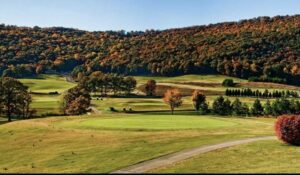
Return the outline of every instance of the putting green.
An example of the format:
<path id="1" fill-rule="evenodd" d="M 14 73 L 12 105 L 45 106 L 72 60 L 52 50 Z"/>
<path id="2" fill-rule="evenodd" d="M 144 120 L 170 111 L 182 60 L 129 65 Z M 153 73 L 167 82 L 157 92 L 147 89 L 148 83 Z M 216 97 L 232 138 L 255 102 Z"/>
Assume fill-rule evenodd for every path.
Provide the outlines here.
<path id="1" fill-rule="evenodd" d="M 131 116 L 125 115 L 127 116 L 120 116 L 105 118 L 97 118 L 93 119 L 85 120 L 79 123 L 81 127 L 94 128 L 116 129 L 120 130 L 125 129 L 153 130 L 167 130 L 190 129 L 198 129 L 215 128 L 232 126 L 236 125 L 236 123 L 229 121 L 219 119 L 215 117 L 198 116 L 194 116 L 174 115 L 175 116 L 167 115 L 162 115 L 156 116 L 158 115 Z"/>

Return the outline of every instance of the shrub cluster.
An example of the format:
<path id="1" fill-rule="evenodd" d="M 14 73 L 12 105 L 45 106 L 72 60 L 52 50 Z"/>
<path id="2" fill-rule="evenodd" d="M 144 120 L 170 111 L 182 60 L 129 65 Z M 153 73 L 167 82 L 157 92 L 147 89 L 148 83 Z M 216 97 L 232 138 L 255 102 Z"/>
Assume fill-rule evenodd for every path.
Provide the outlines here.
<path id="1" fill-rule="evenodd" d="M 285 116 L 280 116 L 277 120 L 275 126 L 275 131 L 278 138 L 287 143 L 294 145 L 300 145 L 300 115 L 289 115 L 291 116 L 283 115 Z"/>
<path id="2" fill-rule="evenodd" d="M 235 85 L 234 81 L 232 80 L 234 79 L 226 79 L 222 82 L 222 86 L 229 87 L 234 87 Z"/>

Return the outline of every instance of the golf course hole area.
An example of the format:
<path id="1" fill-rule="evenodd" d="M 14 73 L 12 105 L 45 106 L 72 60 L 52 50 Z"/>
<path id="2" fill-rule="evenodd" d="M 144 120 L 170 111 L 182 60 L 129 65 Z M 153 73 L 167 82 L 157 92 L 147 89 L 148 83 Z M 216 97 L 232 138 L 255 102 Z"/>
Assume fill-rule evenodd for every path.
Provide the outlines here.
<path id="1" fill-rule="evenodd" d="M 223 120 L 216 117 L 192 116 L 182 116 L 178 115 L 174 116 L 168 115 L 162 115 L 158 116 L 154 115 L 145 115 L 143 116 L 125 116 L 105 118 L 98 118 L 85 120 L 77 124 L 82 125 L 79 127 L 90 128 L 94 128 L 92 129 L 98 128 L 122 130 L 170 130 L 193 129 L 205 129 L 210 128 L 229 127 L 233 126 L 237 124 L 228 120 Z"/>

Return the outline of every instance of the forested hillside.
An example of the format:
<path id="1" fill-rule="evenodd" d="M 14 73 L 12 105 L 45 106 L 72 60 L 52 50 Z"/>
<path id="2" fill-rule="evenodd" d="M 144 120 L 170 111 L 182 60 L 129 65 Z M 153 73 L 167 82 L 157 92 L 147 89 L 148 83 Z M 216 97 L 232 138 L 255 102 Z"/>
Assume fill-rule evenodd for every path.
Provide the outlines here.
<path id="1" fill-rule="evenodd" d="M 183 74 L 207 74 L 216 73 L 244 78 L 251 78 L 254 82 L 259 80 L 295 83 L 300 73 L 300 15 L 294 16 L 261 17 L 237 22 L 229 22 L 209 25 L 159 31 L 150 30 L 143 32 L 126 32 L 122 31 L 90 32 L 73 29 L 61 28 L 41 28 L 37 27 L 31 28 L 0 25 L 0 75 L 18 77 L 31 76 L 52 71 L 63 73 L 72 73 L 73 77 L 81 76 L 96 71 L 109 72 L 133 75 L 144 75 L 148 74 L 173 76 Z"/>

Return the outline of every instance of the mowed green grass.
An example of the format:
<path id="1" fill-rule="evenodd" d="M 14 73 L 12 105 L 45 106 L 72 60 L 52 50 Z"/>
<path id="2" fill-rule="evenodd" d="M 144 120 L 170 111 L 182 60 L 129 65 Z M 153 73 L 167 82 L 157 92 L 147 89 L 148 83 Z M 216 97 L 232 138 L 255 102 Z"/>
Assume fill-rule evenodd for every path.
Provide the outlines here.
<path id="1" fill-rule="evenodd" d="M 154 172 L 159 173 L 182 173 L 186 172 L 193 173 L 299 173 L 300 168 L 299 159 L 300 150 L 299 147 L 286 144 L 276 140 L 272 141 L 261 141 L 232 147 L 218 150 L 203 154 L 198 156 L 173 165 L 165 168 L 155 170 Z"/>
<path id="2" fill-rule="evenodd" d="M 59 110 L 61 102 L 62 97 L 62 93 L 70 88 L 74 87 L 77 84 L 71 83 L 66 81 L 66 78 L 58 75 L 40 75 L 40 76 L 36 78 L 24 79 L 18 79 L 25 85 L 29 87 L 29 91 L 35 93 L 43 93 L 41 94 L 33 94 L 32 97 L 32 102 L 31 107 L 37 110 L 37 114 L 35 115 L 40 115 L 48 113 L 60 113 L 60 110 Z M 61 94 L 57 95 L 50 95 L 47 93 L 51 92 L 54 92 L 56 91 Z"/>
<path id="3" fill-rule="evenodd" d="M 53 113 L 60 113 L 60 108 L 62 99 L 62 95 L 32 95 L 32 101 L 31 108 L 36 109 L 38 114 Z"/>
<path id="4" fill-rule="evenodd" d="M 228 78 L 232 79 L 236 82 L 247 82 L 247 80 L 237 78 L 233 77 L 230 77 L 222 75 L 182 75 L 184 76 L 169 77 L 151 76 L 135 76 L 134 78 L 140 83 L 146 83 L 148 80 L 153 79 L 161 83 L 182 82 L 195 82 L 212 83 L 222 83 L 224 79 Z"/>
<path id="5" fill-rule="evenodd" d="M 33 79 L 20 79 L 20 81 L 27 85 L 32 92 L 45 93 L 42 95 L 33 95 L 33 100 L 32 107 L 36 109 L 38 115 L 49 113 L 59 113 L 60 104 L 62 97 L 62 95 L 57 96 L 53 95 L 49 95 L 46 93 L 57 91 L 60 93 L 62 93 L 68 89 L 76 85 L 72 83 L 66 81 L 64 77 L 56 75 L 41 75 L 40 77 Z M 226 88 L 221 86 L 213 87 L 200 86 L 183 84 L 175 84 L 178 83 L 192 82 L 209 83 L 221 83 L 224 79 L 233 77 L 229 77 L 221 75 L 183 75 L 185 76 L 171 77 L 155 77 L 139 76 L 135 77 L 140 85 L 144 83 L 150 79 L 155 79 L 159 83 L 163 83 L 173 87 L 181 88 L 184 91 L 191 93 L 193 89 L 207 90 L 211 92 L 221 93 L 225 91 Z M 113 107 L 120 111 L 123 111 L 123 107 L 127 109 L 131 108 L 136 111 L 140 111 L 151 110 L 155 111 L 160 110 L 167 110 L 170 108 L 159 98 L 102 98 L 105 100 L 98 100 L 94 99 L 91 104 L 95 105 L 99 110 L 107 111 L 109 107 Z M 191 98 L 189 97 L 183 97 L 183 105 L 177 110 L 190 110 L 193 108 Z M 250 107 L 256 98 L 240 97 L 241 101 L 246 102 Z M 218 96 L 214 95 L 207 95 L 208 102 L 212 105 L 213 100 Z M 233 78 L 235 82 L 246 82 L 246 80 L 235 78 Z M 265 99 L 262 99 L 262 103 L 266 101 Z M 231 100 L 234 100 L 234 97 L 230 97 Z"/>
<path id="6" fill-rule="evenodd" d="M 233 79 L 235 83 L 242 83 L 240 85 L 243 87 L 228 87 L 231 89 L 235 89 L 250 88 L 254 91 L 258 90 L 262 92 L 267 89 L 271 92 L 276 91 L 280 91 L 291 90 L 296 91 L 300 94 L 299 87 L 295 86 L 286 85 L 273 83 L 251 82 L 248 83 L 248 80 L 232 77 L 221 75 L 182 75 L 184 76 L 170 77 L 136 76 L 137 82 L 137 86 L 140 91 L 144 91 L 144 85 L 148 80 L 152 79 L 156 80 L 157 84 L 157 95 L 162 96 L 167 89 L 175 88 L 179 89 L 184 96 L 191 95 L 194 90 L 199 90 L 207 96 L 224 95 L 227 88 L 222 86 L 222 82 L 226 79 Z"/>
<path id="7" fill-rule="evenodd" d="M 198 115 L 193 111 L 188 112 L 183 110 L 193 110 L 191 96 L 183 97 L 183 106 L 176 110 L 174 115 L 169 115 L 170 111 L 164 112 L 159 110 L 170 110 L 161 98 L 104 98 L 100 100 L 93 99 L 92 104 L 98 109 L 102 111 L 101 115 L 65 117 L 53 117 L 42 119 L 27 120 L 8 123 L 3 122 L 0 126 L 1 137 L 0 142 L 0 173 L 16 173 L 20 172 L 35 173 L 39 172 L 50 173 L 106 173 L 147 160 L 171 153 L 200 146 L 244 138 L 274 135 L 273 127 L 275 119 L 271 118 L 260 118 L 227 116 L 221 117 L 207 115 L 205 116 Z M 34 92 L 46 93 L 55 91 L 62 92 L 76 85 L 68 82 L 62 77 L 45 75 L 43 79 L 21 79 Z M 37 108 L 39 114 L 58 111 L 62 96 L 40 95 L 33 95 L 32 107 Z M 221 83 L 227 76 L 215 76 L 187 75 L 178 77 L 155 77 L 156 81 L 165 83 L 188 82 Z M 139 111 L 150 111 L 150 113 L 122 114 L 123 108 Z M 137 77 L 139 85 L 144 83 L 152 77 Z M 244 98 L 240 100 L 251 105 L 256 98 Z M 217 96 L 206 96 L 210 105 Z M 119 112 L 108 112 L 109 107 L 115 107 Z M 236 165 L 232 163 L 228 165 L 228 170 Z M 222 156 L 224 164 L 224 156 L 220 155 L 220 162 Z M 223 172 L 221 166 L 218 171 Z M 182 165 L 182 170 L 187 166 Z M 234 81 L 246 81 L 238 79 Z M 241 161 L 246 157 L 240 157 Z M 195 167 L 195 172 L 199 171 Z"/>
<path id="8" fill-rule="evenodd" d="M 128 111 L 130 107 L 133 111 L 151 111 L 168 110 L 170 109 L 168 105 L 163 102 L 162 98 L 103 98 L 103 100 L 98 100 L 94 99 L 92 100 L 92 104 L 100 110 L 105 111 L 109 110 L 110 107 L 114 107 L 117 110 L 122 112 L 125 107 Z M 191 104 L 190 99 L 189 97 L 185 97 L 184 99 L 183 97 L 183 105 L 179 108 L 178 109 L 182 110 L 191 109 Z"/>
<path id="9" fill-rule="evenodd" d="M 34 92 L 43 93 L 55 92 L 56 91 L 60 93 L 64 92 L 66 90 L 76 85 L 74 84 L 66 81 L 65 77 L 64 77 L 57 75 L 42 75 L 37 78 L 32 79 L 18 79 L 27 86 L 28 86 L 30 91 Z"/>
<path id="10" fill-rule="evenodd" d="M 0 173 L 14 173 L 18 172 L 29 173 L 43 172 L 54 173 L 73 173 L 71 172 L 84 173 L 109 172 L 143 161 L 167 154 L 204 145 L 243 138 L 271 135 L 273 134 L 273 125 L 274 119 L 260 118 L 240 118 L 234 117 L 228 118 L 224 117 L 204 116 L 191 117 L 187 116 L 162 116 L 162 118 L 155 115 L 125 115 L 119 116 L 115 114 L 106 114 L 99 116 L 54 117 L 49 118 L 19 121 L 0 125 L 0 132 L 1 136 L 0 143 Z"/>
<path id="11" fill-rule="evenodd" d="M 170 110 L 170 109 L 168 105 L 164 103 L 162 98 L 106 98 L 106 97 L 101 100 L 96 100 L 95 97 L 92 101 L 92 104 L 98 109 L 102 111 L 109 111 L 109 107 L 113 107 L 120 112 L 122 112 L 125 107 L 128 111 L 130 108 L 134 111 L 154 111 L 152 112 L 163 110 Z M 190 96 L 182 97 L 183 103 L 181 107 L 175 109 L 175 114 L 180 112 L 176 111 L 185 110 L 193 110 L 193 106 L 192 97 Z M 249 108 L 252 107 L 253 104 L 256 99 L 255 97 L 239 97 L 240 101 L 247 104 Z M 212 107 L 213 101 L 219 96 L 206 96 L 206 99 L 209 104 L 210 107 Z M 227 98 L 232 102 L 237 98 L 235 97 L 228 97 L 224 96 L 225 100 Z M 265 99 L 261 98 L 260 100 L 263 105 L 265 104 L 268 99 Z M 269 99 L 272 103 L 275 99 Z"/>
<path id="12" fill-rule="evenodd" d="M 220 120 L 220 118 L 215 117 L 199 116 L 173 115 L 146 115 L 142 118 L 141 115 L 125 115 L 119 114 L 118 117 L 110 118 L 112 117 L 104 118 L 92 118 L 88 120 L 77 123 L 77 125 L 72 124 L 72 126 L 78 127 L 100 129 L 105 129 L 128 130 L 132 130 L 130 129 L 139 130 L 168 130 L 189 129 L 200 129 L 213 128 L 228 127 L 233 126 L 238 124 L 233 122 L 229 120 Z M 63 125 L 66 123 L 60 123 Z"/>

